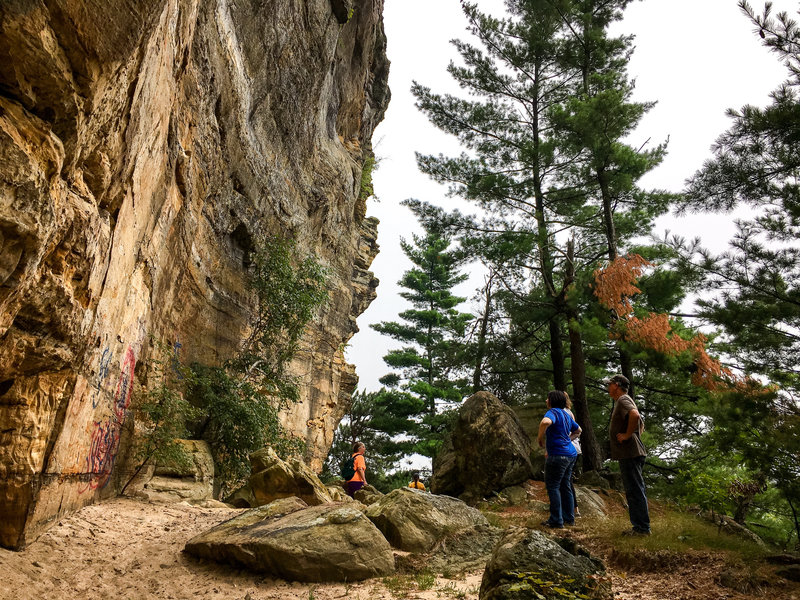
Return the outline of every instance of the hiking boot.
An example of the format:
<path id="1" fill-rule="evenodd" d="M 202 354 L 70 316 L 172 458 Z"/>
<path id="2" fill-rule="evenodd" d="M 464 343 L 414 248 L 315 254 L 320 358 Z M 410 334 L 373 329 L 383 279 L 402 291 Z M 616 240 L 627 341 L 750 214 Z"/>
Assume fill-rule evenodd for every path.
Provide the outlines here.
<path id="1" fill-rule="evenodd" d="M 626 536 L 648 536 L 652 534 L 649 530 L 647 531 L 639 530 L 634 528 L 628 529 L 630 530 L 623 531 L 621 535 Z"/>
<path id="2" fill-rule="evenodd" d="M 555 529 L 559 529 L 563 528 L 563 525 L 554 524 L 549 521 L 550 520 L 546 520 L 541 522 L 541 525 L 545 527 Z"/>

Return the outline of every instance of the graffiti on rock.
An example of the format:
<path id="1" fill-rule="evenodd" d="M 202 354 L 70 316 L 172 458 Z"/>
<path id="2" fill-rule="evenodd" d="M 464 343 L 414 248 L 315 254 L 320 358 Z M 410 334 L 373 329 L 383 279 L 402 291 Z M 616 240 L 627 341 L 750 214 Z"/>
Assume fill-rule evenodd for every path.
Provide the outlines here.
<path id="1" fill-rule="evenodd" d="M 83 493 L 89 489 L 102 489 L 109 483 L 114 464 L 119 447 L 121 430 L 126 418 L 131 397 L 136 359 L 132 348 L 128 347 L 121 365 L 120 373 L 113 399 L 111 410 L 111 415 L 99 421 L 94 421 L 89 451 L 85 461 L 85 468 L 84 472 L 92 476 L 87 483 L 78 493 Z"/>

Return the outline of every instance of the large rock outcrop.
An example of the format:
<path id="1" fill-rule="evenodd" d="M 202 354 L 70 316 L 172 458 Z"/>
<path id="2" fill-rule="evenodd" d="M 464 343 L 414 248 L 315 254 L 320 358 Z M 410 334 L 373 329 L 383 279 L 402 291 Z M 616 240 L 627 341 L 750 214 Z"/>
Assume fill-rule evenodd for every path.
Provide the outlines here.
<path id="1" fill-rule="evenodd" d="M 371 156 L 371 134 L 386 109 L 388 66 L 382 22 L 383 0 L 289 0 L 272 3 L 235 2 L 231 0 L 148 0 L 114 3 L 97 0 L 6 0 L 0 4 L 0 424 L 0 545 L 21 548 L 61 514 L 116 492 L 115 468 L 125 451 L 133 380 L 141 376 L 151 338 L 170 341 L 185 359 L 217 364 L 232 354 L 244 336 L 253 303 L 246 276 L 249 257 L 258 236 L 281 233 L 293 237 L 302 251 L 315 253 L 331 272 L 330 301 L 309 328 L 291 370 L 302 378 L 301 401 L 284 414 L 284 425 L 307 442 L 311 467 L 319 468 L 357 380 L 353 367 L 345 362 L 342 348 L 357 329 L 356 318 L 374 298 L 377 281 L 367 270 L 377 251 L 375 220 L 367 218 L 361 176 Z"/>
<path id="2" fill-rule="evenodd" d="M 391 574 L 396 567 L 390 545 L 374 525 L 355 507 L 339 503 L 308 507 L 298 498 L 284 498 L 262 507 L 250 510 L 190 540 L 185 547 L 186 552 L 199 557 L 235 565 L 290 580 L 314 582 L 335 581 L 354 581 Z"/>
<path id="3" fill-rule="evenodd" d="M 446 443 L 433 462 L 433 476 L 431 480 L 431 488 L 434 493 L 455 496 L 467 502 L 473 503 L 490 494 L 523 482 L 531 478 L 533 474 L 530 458 L 531 441 L 522 428 L 513 410 L 488 392 L 478 392 L 465 401 L 459 410 L 456 423 Z"/>
<path id="4" fill-rule="evenodd" d="M 239 508 L 250 508 L 265 505 L 282 498 L 297 497 L 308 505 L 316 505 L 333 502 L 330 491 L 304 462 L 296 458 L 286 461 L 282 460 L 272 448 L 268 447 L 260 450 L 250 455 L 251 475 L 247 484 L 238 490 L 225 501 Z"/>
<path id="5" fill-rule="evenodd" d="M 211 449 L 207 442 L 200 440 L 179 440 L 187 459 L 185 464 L 179 464 L 175 463 L 156 466 L 153 470 L 153 474 L 136 494 L 151 502 L 169 503 L 187 501 L 195 503 L 199 503 L 213 499 L 214 465 Z"/>

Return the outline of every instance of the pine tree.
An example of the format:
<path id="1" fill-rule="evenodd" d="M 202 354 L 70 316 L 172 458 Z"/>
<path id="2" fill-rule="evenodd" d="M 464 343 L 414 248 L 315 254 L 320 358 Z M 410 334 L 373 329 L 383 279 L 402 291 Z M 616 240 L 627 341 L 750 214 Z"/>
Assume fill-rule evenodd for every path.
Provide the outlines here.
<path id="1" fill-rule="evenodd" d="M 405 433 L 417 437 L 416 451 L 427 456 L 434 456 L 443 437 L 447 419 L 443 412 L 463 399 L 469 389 L 463 362 L 465 329 L 473 315 L 460 312 L 456 308 L 466 300 L 452 293 L 453 288 L 468 278 L 458 270 L 465 257 L 458 249 L 452 249 L 450 237 L 433 229 L 428 229 L 423 236 L 412 235 L 413 243 L 401 240 L 402 249 L 414 266 L 404 273 L 398 284 L 406 290 L 400 294 L 413 307 L 399 314 L 401 321 L 384 322 L 372 325 L 373 329 L 405 344 L 402 348 L 389 351 L 383 359 L 395 371 L 380 380 L 386 385 L 399 386 L 404 392 L 421 401 L 421 426 Z"/>
<path id="2" fill-rule="evenodd" d="M 648 232 L 654 218 L 665 210 L 671 197 L 661 192 L 645 193 L 635 183 L 661 160 L 665 147 L 644 151 L 623 143 L 652 104 L 631 101 L 631 86 L 625 70 L 632 46 L 630 38 L 610 36 L 608 30 L 631 0 L 513 0 L 507 3 L 511 18 L 496 19 L 481 13 L 474 5 L 464 4 L 471 31 L 481 46 L 459 41 L 454 42 L 465 66 L 450 65 L 449 72 L 470 95 L 469 99 L 437 94 L 418 84 L 413 87 L 420 108 L 438 128 L 456 136 L 469 153 L 456 157 L 418 156 L 419 167 L 439 182 L 450 184 L 450 192 L 476 204 L 486 216 L 471 221 L 458 215 L 449 222 L 494 271 L 499 285 L 494 297 L 509 321 L 503 333 L 506 351 L 494 365 L 494 372 L 527 380 L 522 386 L 500 380 L 502 390 L 520 390 L 525 398 L 542 394 L 541 370 L 549 370 L 554 388 L 567 390 L 567 366 L 572 377 L 573 398 L 586 436 L 588 468 L 600 468 L 601 455 L 591 427 L 586 388 L 583 311 L 594 301 L 585 283 L 604 255 L 615 259 L 630 238 Z M 630 357 L 619 351 L 623 371 L 633 379 Z M 563 338 L 569 337 L 569 356 L 564 353 Z"/>
<path id="3" fill-rule="evenodd" d="M 649 234 L 655 219 L 666 211 L 673 196 L 659 191 L 645 191 L 638 187 L 637 181 L 661 162 L 667 146 L 663 143 L 647 151 L 624 142 L 654 103 L 631 101 L 633 86 L 627 76 L 627 65 L 632 49 L 632 37 L 609 35 L 609 26 L 620 19 L 631 0 L 580 0 L 570 4 L 568 11 L 569 31 L 565 51 L 565 61 L 581 74 L 575 80 L 574 93 L 567 103 L 554 107 L 553 119 L 557 129 L 562 148 L 579 156 L 566 176 L 563 186 L 584 199 L 582 203 L 573 203 L 579 209 L 572 219 L 579 224 L 581 233 L 573 253 L 577 259 L 582 254 L 595 255 L 601 242 L 610 262 L 620 257 L 620 246 L 636 236 Z M 630 354 L 620 344 L 618 348 L 620 369 L 632 383 L 630 393 L 634 394 L 635 380 Z M 571 333 L 575 336 L 580 334 L 578 315 L 573 315 Z"/>
<path id="4" fill-rule="evenodd" d="M 382 491 L 388 492 L 391 488 L 390 483 L 393 479 L 392 473 L 396 471 L 403 458 L 413 452 L 414 441 L 403 434 L 416 430 L 417 424 L 414 419 L 425 410 L 422 400 L 404 392 L 384 389 L 374 392 L 359 391 L 353 396 L 351 404 L 335 433 L 324 469 L 330 478 L 338 478 L 341 463 L 350 456 L 355 442 L 361 442 L 366 446 L 369 463 L 369 482 Z"/>
<path id="5" fill-rule="evenodd" d="M 769 2 L 760 16 L 744 0 L 738 4 L 755 26 L 764 44 L 784 61 L 790 73 L 789 79 L 771 94 L 771 104 L 764 108 L 749 106 L 728 112 L 733 124 L 713 145 L 714 155 L 688 183 L 684 209 L 729 212 L 741 206 L 749 206 L 755 216 L 737 220 L 738 230 L 728 251 L 716 257 L 699 246 L 673 239 L 688 263 L 706 275 L 707 291 L 699 302 L 700 316 L 726 333 L 719 345 L 738 370 L 776 384 L 780 391 L 766 394 L 757 385 L 749 394 L 739 391 L 731 396 L 733 416 L 722 420 L 729 431 L 728 442 L 737 439 L 748 462 L 768 466 L 770 476 L 794 511 L 796 533 L 800 538 L 800 473 L 797 457 L 800 452 L 800 405 L 797 400 L 800 389 L 800 335 L 800 245 L 800 187 L 797 180 L 800 169 L 800 104 L 797 89 L 800 84 L 800 28 L 785 12 L 772 16 Z"/>
<path id="6" fill-rule="evenodd" d="M 563 24 L 558 4 L 545 0 L 508 1 L 511 19 L 496 19 L 479 11 L 475 5 L 464 3 L 464 11 L 470 23 L 469 30 L 480 42 L 480 47 L 457 39 L 454 44 L 464 63 L 462 67 L 451 63 L 448 70 L 459 85 L 470 93 L 470 99 L 438 94 L 417 83 L 412 89 L 418 106 L 437 127 L 455 136 L 472 154 L 452 157 L 417 155 L 420 169 L 439 182 L 449 184 L 451 193 L 475 202 L 487 215 L 486 221 L 473 227 L 474 232 L 483 231 L 489 239 L 508 234 L 514 243 L 500 245 L 511 254 L 493 258 L 500 272 L 510 265 L 527 272 L 545 292 L 533 302 L 544 304 L 541 309 L 548 339 L 548 362 L 554 388 L 566 389 L 565 362 L 562 338 L 562 316 L 558 306 L 563 289 L 557 280 L 557 254 L 555 250 L 551 181 L 570 159 L 557 152 L 548 115 L 553 105 L 566 101 L 569 91 L 565 83 L 568 76 L 557 62 Z M 516 295 L 525 295 L 526 291 L 514 289 Z"/>

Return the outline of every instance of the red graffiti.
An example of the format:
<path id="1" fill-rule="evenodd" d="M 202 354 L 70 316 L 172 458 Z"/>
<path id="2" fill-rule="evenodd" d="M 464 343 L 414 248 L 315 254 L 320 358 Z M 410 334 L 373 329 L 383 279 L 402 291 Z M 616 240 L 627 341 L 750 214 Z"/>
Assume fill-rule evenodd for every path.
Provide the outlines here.
<path id="1" fill-rule="evenodd" d="M 112 414 L 101 421 L 95 421 L 91 437 L 90 449 L 85 461 L 85 473 L 93 476 L 82 489 L 77 491 L 82 494 L 89 489 L 94 490 L 105 487 L 110 480 L 120 441 L 121 430 L 125 420 L 130 402 L 136 361 L 132 348 L 128 347 L 121 365 L 120 374 L 117 384 L 112 407 Z"/>

